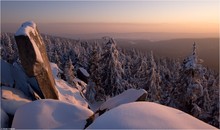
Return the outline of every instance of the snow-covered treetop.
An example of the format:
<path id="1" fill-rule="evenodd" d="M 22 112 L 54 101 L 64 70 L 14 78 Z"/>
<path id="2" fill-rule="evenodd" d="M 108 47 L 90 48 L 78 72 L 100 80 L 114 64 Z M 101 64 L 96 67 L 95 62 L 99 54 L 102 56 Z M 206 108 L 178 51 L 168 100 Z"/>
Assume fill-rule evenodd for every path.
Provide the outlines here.
<path id="1" fill-rule="evenodd" d="M 156 66 L 156 65 L 153 54 L 153 51 L 151 51 L 150 54 L 150 64 L 151 68 L 154 68 L 155 70 Z"/>
<path id="2" fill-rule="evenodd" d="M 196 43 L 194 41 L 193 48 L 193 55 L 197 56 L 196 55 Z"/>
<path id="3" fill-rule="evenodd" d="M 108 42 L 106 44 L 106 46 L 112 48 L 116 48 L 116 43 L 113 38 L 108 39 Z"/>
<path id="4" fill-rule="evenodd" d="M 184 62 L 185 62 L 185 65 L 184 66 L 187 70 L 192 69 L 196 69 L 198 61 L 196 51 L 196 43 L 194 42 L 193 46 L 193 50 L 192 55 L 186 58 Z"/>
<path id="5" fill-rule="evenodd" d="M 15 36 L 20 36 L 21 35 L 28 36 L 31 37 L 29 35 L 31 31 L 34 35 L 35 34 L 36 26 L 36 24 L 32 21 L 26 21 L 28 22 L 24 22 L 15 34 Z"/>

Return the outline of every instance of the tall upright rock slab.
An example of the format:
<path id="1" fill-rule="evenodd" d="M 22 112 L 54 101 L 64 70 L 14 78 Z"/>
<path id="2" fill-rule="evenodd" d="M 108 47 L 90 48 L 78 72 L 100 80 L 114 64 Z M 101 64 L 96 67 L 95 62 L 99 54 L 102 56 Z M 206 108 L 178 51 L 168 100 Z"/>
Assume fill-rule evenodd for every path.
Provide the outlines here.
<path id="1" fill-rule="evenodd" d="M 48 58 L 46 51 L 46 48 L 35 23 L 31 21 L 30 21 L 23 23 L 16 33 L 15 38 L 17 45 L 19 53 L 19 57 L 22 65 L 25 70 L 26 74 L 31 77 L 35 77 L 42 92 L 45 98 L 58 99 L 58 92 L 56 88 L 55 87 L 55 82 L 53 77 L 52 74 Z"/>

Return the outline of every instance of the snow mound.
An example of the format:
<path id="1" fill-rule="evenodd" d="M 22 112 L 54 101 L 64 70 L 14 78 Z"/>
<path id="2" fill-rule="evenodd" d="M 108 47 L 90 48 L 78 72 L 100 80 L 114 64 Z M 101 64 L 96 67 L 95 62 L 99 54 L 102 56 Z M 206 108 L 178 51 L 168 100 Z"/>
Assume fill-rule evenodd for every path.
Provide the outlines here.
<path id="1" fill-rule="evenodd" d="M 50 129 L 57 128 L 62 129 L 66 128 L 77 129 L 83 129 L 85 126 L 87 122 L 86 121 L 93 113 L 92 111 L 84 107 L 82 107 L 78 105 L 74 105 L 67 103 L 55 100 L 49 99 L 46 99 L 42 100 L 38 100 L 27 104 L 19 108 L 16 113 L 12 124 L 12 128 L 21 129 Z"/>
<path id="2" fill-rule="evenodd" d="M 96 119 L 88 128 L 89 129 L 216 129 L 216 128 L 197 119 L 188 114 L 176 109 L 158 104 L 157 103 L 147 102 L 133 102 L 135 103 L 130 103 L 121 105 L 107 112 L 101 116 Z"/>
<path id="3" fill-rule="evenodd" d="M 99 110 L 109 110 L 122 104 L 133 102 L 137 101 L 142 95 L 147 94 L 147 92 L 143 89 L 135 90 L 137 89 L 129 89 L 120 94 L 114 97 L 109 99 L 100 106 Z"/>
<path id="4" fill-rule="evenodd" d="M 3 86 L 1 86 L 1 95 L 2 93 L 1 102 L 1 106 L 4 111 L 9 114 L 14 115 L 17 109 L 21 106 L 27 103 L 31 102 L 31 100 L 26 97 L 22 91 L 12 88 Z"/>

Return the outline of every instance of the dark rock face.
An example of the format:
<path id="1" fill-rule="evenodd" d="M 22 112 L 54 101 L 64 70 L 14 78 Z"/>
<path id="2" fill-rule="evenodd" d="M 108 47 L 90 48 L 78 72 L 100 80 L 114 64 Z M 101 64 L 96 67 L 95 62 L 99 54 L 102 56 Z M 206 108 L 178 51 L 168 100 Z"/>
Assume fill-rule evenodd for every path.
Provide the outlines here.
<path id="1" fill-rule="evenodd" d="M 46 51 L 46 48 L 40 35 L 37 28 L 35 23 L 31 22 L 27 22 L 22 24 L 22 25 L 15 35 L 15 38 L 17 45 L 19 53 L 19 57 L 21 61 L 21 63 L 26 72 L 28 76 L 33 77 L 35 77 L 42 92 L 45 98 L 58 99 L 58 93 L 55 87 L 55 82 L 53 77 L 52 74 L 48 58 Z"/>

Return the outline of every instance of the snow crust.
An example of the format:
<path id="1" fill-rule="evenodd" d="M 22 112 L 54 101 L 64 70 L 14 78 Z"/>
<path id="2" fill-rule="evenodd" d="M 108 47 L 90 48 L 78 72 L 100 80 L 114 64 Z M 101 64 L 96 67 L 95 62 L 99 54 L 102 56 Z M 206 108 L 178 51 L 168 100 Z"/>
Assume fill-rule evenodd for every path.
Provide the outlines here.
<path id="1" fill-rule="evenodd" d="M 1 106 L 4 111 L 9 114 L 14 115 L 17 109 L 23 105 L 32 101 L 26 97 L 23 92 L 14 88 L 7 87 L 3 86 L 1 86 L 1 95 L 2 93 L 1 102 Z"/>
<path id="2" fill-rule="evenodd" d="M 132 103 L 124 104 L 117 107 L 105 113 L 96 119 L 88 128 L 89 129 L 216 129 L 216 128 L 197 119 L 192 116 L 181 111 L 173 108 L 150 102 L 134 102 Z"/>
<path id="3" fill-rule="evenodd" d="M 87 77 L 89 77 L 91 75 L 87 72 L 88 71 L 83 68 L 81 66 L 79 69 L 83 74 L 84 75 Z"/>
<path id="4" fill-rule="evenodd" d="M 138 89 L 140 90 L 133 89 L 129 89 L 120 94 L 114 97 L 109 99 L 100 106 L 99 110 L 103 110 L 108 109 L 108 110 L 118 106 L 122 104 L 133 102 L 135 101 L 141 96 L 145 93 L 148 93 L 143 89 Z"/>
<path id="5" fill-rule="evenodd" d="M 90 117 L 93 113 L 92 111 L 84 107 L 77 105 L 71 104 L 56 100 L 48 99 L 44 99 L 42 100 L 38 100 L 27 104 L 19 108 L 16 113 L 12 124 L 12 128 L 21 129 L 56 129 L 54 128 L 65 129 L 69 128 L 74 129 L 82 129 L 84 128 L 86 123 L 86 119 Z"/>

